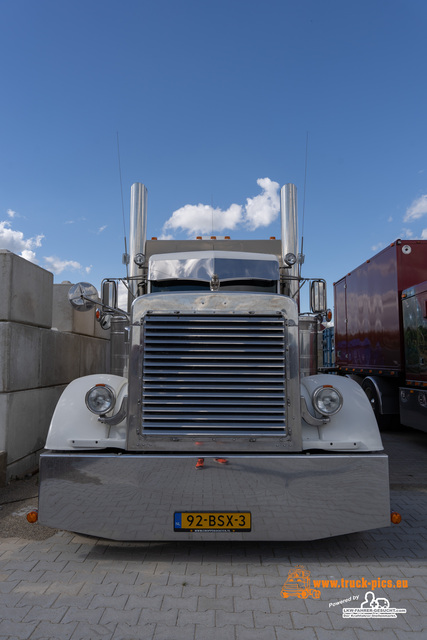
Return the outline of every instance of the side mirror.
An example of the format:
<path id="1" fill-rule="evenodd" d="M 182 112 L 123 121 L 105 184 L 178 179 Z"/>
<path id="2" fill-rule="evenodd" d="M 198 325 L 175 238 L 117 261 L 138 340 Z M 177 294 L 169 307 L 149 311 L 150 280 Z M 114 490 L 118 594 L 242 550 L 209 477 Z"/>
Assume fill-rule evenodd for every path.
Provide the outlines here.
<path id="1" fill-rule="evenodd" d="M 101 300 L 103 305 L 111 309 L 116 309 L 117 305 L 117 285 L 115 281 L 109 280 L 105 280 L 102 284 L 102 296 Z"/>
<path id="2" fill-rule="evenodd" d="M 96 311 L 95 315 L 96 319 L 100 325 L 100 327 L 104 330 L 109 330 L 111 327 L 111 320 L 112 316 L 110 313 L 106 313 L 102 312 L 102 310 L 98 308 Z"/>
<path id="3" fill-rule="evenodd" d="M 76 311 L 89 311 L 99 302 L 98 291 L 92 284 L 85 282 L 80 282 L 71 287 L 68 293 L 68 300 Z"/>
<path id="4" fill-rule="evenodd" d="M 311 282 L 310 295 L 310 304 L 312 313 L 316 313 L 314 314 L 325 312 L 327 308 L 326 289 L 326 282 L 323 280 L 315 280 Z"/>

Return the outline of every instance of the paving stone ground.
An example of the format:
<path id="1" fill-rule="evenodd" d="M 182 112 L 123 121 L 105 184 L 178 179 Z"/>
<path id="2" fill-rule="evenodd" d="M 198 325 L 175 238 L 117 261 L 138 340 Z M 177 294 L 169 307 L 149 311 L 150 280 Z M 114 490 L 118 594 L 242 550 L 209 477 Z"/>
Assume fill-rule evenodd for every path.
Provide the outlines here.
<path id="1" fill-rule="evenodd" d="M 12 485 L 1 496 L 0 525 L 0 639 L 66 640 L 215 640 L 336 640 L 425 640 L 427 634 L 427 434 L 408 429 L 384 434 L 383 440 L 390 457 L 392 508 L 402 514 L 403 522 L 399 525 L 373 531 L 313 542 L 271 543 L 118 543 L 27 525 L 24 514 L 36 502 L 36 477 Z M 339 581 L 334 585 L 319 584 L 320 597 L 282 597 L 281 591 L 290 570 L 299 565 L 310 572 L 311 586 L 316 581 Z M 389 601 L 389 609 L 405 610 L 390 618 L 343 618 L 343 609 L 350 607 L 360 609 L 368 591 Z"/>

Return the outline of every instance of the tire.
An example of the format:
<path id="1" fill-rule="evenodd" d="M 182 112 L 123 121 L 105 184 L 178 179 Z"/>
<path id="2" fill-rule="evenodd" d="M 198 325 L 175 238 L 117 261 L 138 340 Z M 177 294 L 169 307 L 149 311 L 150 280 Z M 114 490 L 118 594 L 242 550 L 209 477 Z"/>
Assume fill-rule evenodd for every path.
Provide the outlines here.
<path id="1" fill-rule="evenodd" d="M 380 400 L 378 395 L 378 391 L 373 381 L 369 379 L 365 379 L 362 384 L 362 388 L 366 395 L 374 412 L 378 425 L 381 430 L 385 430 L 394 428 L 395 418 L 394 414 L 382 414 L 380 411 Z"/>

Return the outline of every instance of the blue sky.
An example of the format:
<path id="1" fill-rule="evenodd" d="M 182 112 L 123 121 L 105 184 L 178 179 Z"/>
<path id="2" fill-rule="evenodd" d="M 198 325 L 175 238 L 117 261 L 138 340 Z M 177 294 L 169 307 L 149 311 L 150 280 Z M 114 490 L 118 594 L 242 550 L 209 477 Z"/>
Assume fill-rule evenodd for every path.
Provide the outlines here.
<path id="1" fill-rule="evenodd" d="M 281 236 L 275 184 L 294 183 L 298 186 L 300 215 L 303 208 L 306 142 L 308 133 L 308 153 L 304 229 L 305 276 L 327 278 L 332 306 L 332 283 L 397 238 L 427 238 L 427 114 L 426 47 L 427 3 L 423 0 L 280 0 L 102 0 L 3 0 L 0 4 L 1 113 L 0 124 L 0 246 L 23 255 L 55 273 L 55 282 L 89 280 L 98 287 L 103 277 L 123 276 L 124 236 L 117 149 L 119 135 L 126 226 L 128 231 L 130 185 L 138 180 L 148 187 L 148 236 L 194 237 L 200 230 L 200 210 L 186 205 L 214 207 L 218 234 L 239 238 Z"/>

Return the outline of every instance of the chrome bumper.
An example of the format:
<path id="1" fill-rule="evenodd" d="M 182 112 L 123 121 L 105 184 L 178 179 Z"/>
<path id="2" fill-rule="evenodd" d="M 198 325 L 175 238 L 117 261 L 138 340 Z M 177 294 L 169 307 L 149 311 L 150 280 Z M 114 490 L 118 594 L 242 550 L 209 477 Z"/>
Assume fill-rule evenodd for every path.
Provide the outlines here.
<path id="1" fill-rule="evenodd" d="M 46 452 L 40 458 L 39 522 L 43 525 L 109 539 L 138 541 L 163 540 L 311 540 L 387 526 L 390 522 L 388 460 L 385 454 L 339 454 L 229 455 L 223 465 L 212 457 L 205 457 L 202 467 L 196 467 L 198 458 L 194 455 L 87 453 L 58 453 Z M 179 512 L 244 512 L 252 512 L 252 526 L 250 532 L 212 531 L 174 532 L 174 513 Z"/>

